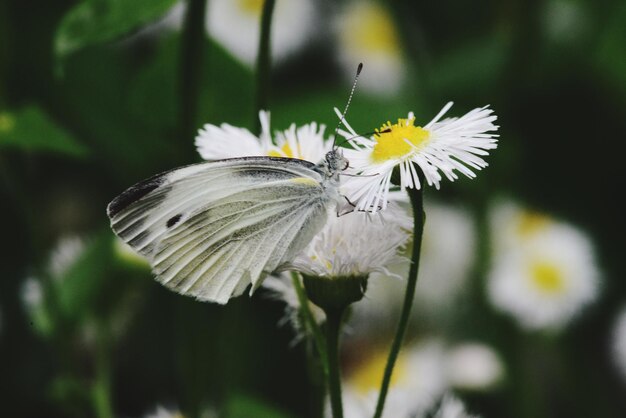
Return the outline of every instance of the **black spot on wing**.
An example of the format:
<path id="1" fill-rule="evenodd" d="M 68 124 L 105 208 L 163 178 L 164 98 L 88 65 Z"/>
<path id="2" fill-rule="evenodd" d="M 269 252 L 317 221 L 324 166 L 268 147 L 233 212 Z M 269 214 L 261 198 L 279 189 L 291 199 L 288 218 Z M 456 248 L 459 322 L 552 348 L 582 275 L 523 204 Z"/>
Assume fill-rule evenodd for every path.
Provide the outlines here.
<path id="1" fill-rule="evenodd" d="M 182 216 L 182 214 L 178 214 L 167 220 L 166 225 L 167 228 L 170 228 L 176 225 L 180 220 Z"/>
<path id="2" fill-rule="evenodd" d="M 126 208 L 163 184 L 165 180 L 165 175 L 159 174 L 130 187 L 108 204 L 107 213 L 110 218 L 113 217 Z"/>

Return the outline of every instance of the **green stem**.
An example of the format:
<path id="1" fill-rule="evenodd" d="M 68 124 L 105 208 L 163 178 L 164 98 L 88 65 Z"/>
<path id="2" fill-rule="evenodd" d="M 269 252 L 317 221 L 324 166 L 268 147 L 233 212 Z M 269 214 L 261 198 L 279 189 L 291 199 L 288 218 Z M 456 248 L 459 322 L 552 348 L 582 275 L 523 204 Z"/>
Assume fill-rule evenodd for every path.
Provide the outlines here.
<path id="1" fill-rule="evenodd" d="M 260 133 L 261 127 L 258 115 L 260 111 L 268 108 L 269 101 L 270 79 L 271 49 L 270 36 L 273 12 L 275 0 L 265 0 L 263 7 L 261 21 L 261 28 L 258 51 L 257 62 L 257 70 L 255 110 L 254 119 L 257 133 Z"/>
<path id="2" fill-rule="evenodd" d="M 411 263 L 401 314 L 396 333 L 388 356 L 375 413 L 373 418 L 380 418 L 382 414 L 394 366 L 400 351 L 406 331 L 414 298 L 419 267 L 422 237 L 424 224 L 423 195 L 422 190 L 412 189 L 407 189 L 410 199 L 413 211 L 414 222 L 413 235 L 413 243 Z M 423 178 L 421 178 L 423 184 Z"/>
<path id="3" fill-rule="evenodd" d="M 202 49 L 204 41 L 204 32 L 206 8 L 206 0 L 187 0 L 188 5 L 185 16 L 183 34 L 182 33 L 180 80 L 180 121 L 181 137 L 183 141 L 187 141 L 195 135 L 200 80 L 202 72 Z"/>
<path id="4" fill-rule="evenodd" d="M 305 326 L 311 331 L 314 341 L 317 350 L 321 361 L 325 377 L 327 378 L 329 374 L 329 369 L 326 346 L 323 335 L 320 328 L 314 318 L 309 306 L 309 301 L 304 288 L 297 273 L 293 272 L 292 275 L 292 282 L 296 292 L 300 306 L 301 313 L 305 322 Z"/>
<path id="5" fill-rule="evenodd" d="M 327 346 L 328 364 L 329 370 L 328 379 L 328 387 L 331 405 L 332 415 L 333 418 L 343 418 L 342 398 L 341 389 L 341 376 L 339 362 L 339 338 L 342 318 L 346 308 L 340 308 L 325 310 L 326 316 Z"/>
<path id="6" fill-rule="evenodd" d="M 108 336 L 108 332 L 105 331 L 102 324 L 98 324 L 98 332 L 95 363 L 95 381 L 92 390 L 92 394 L 93 404 L 95 412 L 95 416 L 99 418 L 113 418 L 114 416 L 112 409 L 111 394 L 110 358 Z"/>

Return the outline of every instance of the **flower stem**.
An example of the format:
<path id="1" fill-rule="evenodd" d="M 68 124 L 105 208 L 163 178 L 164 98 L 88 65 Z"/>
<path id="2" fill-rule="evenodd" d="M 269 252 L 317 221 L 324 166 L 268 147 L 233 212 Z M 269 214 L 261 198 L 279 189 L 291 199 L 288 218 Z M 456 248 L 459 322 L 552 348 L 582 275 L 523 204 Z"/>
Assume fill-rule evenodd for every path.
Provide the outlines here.
<path id="1" fill-rule="evenodd" d="M 185 141 L 194 136 L 197 112 L 200 78 L 202 71 L 202 49 L 204 41 L 204 29 L 206 6 L 206 0 L 187 0 L 188 7 L 185 14 L 181 48 L 180 77 L 180 123 L 181 137 Z"/>
<path id="2" fill-rule="evenodd" d="M 261 21 L 261 30 L 259 40 L 258 54 L 257 59 L 255 112 L 253 119 L 256 125 L 256 132 L 260 134 L 261 128 L 260 121 L 258 116 L 260 111 L 268 108 L 269 99 L 270 81 L 271 47 L 270 40 L 270 36 L 273 12 L 275 0 L 265 0 L 263 6 Z"/>
<path id="3" fill-rule="evenodd" d="M 316 322 L 309 308 L 309 301 L 304 288 L 297 273 L 293 272 L 292 275 L 292 282 L 296 292 L 300 306 L 301 313 L 305 322 L 305 326 L 309 328 L 313 336 L 314 342 L 320 358 L 325 378 L 328 378 L 329 372 L 328 360 L 326 346 L 324 338 L 320 328 Z"/>
<path id="4" fill-rule="evenodd" d="M 336 309 L 329 309 L 325 310 L 326 315 L 327 349 L 329 373 L 328 376 L 328 387 L 331 405 L 332 415 L 333 418 L 343 418 L 343 413 L 341 389 L 341 376 L 339 364 L 339 340 L 342 318 L 346 308 L 338 308 Z"/>
<path id="5" fill-rule="evenodd" d="M 374 416 L 374 418 L 380 418 L 382 414 L 394 366 L 398 356 L 406 331 L 414 298 L 418 274 L 423 230 L 425 217 L 423 207 L 423 194 L 422 190 L 414 189 L 407 189 L 410 199 L 413 211 L 414 222 L 413 233 L 413 244 L 411 261 L 411 265 L 408 277 L 404 300 L 400 318 L 395 336 L 391 346 L 386 365 Z"/>

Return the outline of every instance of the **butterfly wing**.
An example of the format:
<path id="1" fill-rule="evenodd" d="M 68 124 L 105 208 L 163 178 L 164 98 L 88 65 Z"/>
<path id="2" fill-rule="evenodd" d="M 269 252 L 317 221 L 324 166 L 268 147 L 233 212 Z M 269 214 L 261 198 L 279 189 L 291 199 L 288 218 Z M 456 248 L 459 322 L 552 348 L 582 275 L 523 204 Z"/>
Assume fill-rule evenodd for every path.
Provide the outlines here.
<path id="1" fill-rule="evenodd" d="M 136 250 L 148 258 L 158 281 L 174 291 L 203 300 L 226 303 L 230 297 L 240 295 L 250 283 L 255 289 L 264 277 L 295 257 L 325 224 L 331 204 L 336 198 L 322 184 L 322 179 L 312 163 L 302 160 L 266 157 L 247 157 L 192 165 L 157 175 L 128 189 L 110 203 L 107 209 L 113 231 Z"/>

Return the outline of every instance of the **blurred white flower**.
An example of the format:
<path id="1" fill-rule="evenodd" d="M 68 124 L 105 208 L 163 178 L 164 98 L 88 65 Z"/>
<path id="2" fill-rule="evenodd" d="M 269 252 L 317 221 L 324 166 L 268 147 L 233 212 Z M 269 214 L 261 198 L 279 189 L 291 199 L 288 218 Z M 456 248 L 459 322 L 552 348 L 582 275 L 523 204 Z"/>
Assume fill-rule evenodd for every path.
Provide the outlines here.
<path id="1" fill-rule="evenodd" d="M 221 45 L 242 63 L 250 67 L 256 63 L 261 23 L 261 17 L 264 0 L 212 0 L 208 2 L 205 17 L 205 32 Z M 272 59 L 278 63 L 296 52 L 317 35 L 320 23 L 313 0 L 276 1 L 274 8 L 270 38 Z M 139 40 L 154 38 L 164 33 L 182 30 L 187 6 L 186 2 L 181 0 L 172 7 L 163 17 L 125 38 L 122 43 L 131 44 Z"/>
<path id="2" fill-rule="evenodd" d="M 85 250 L 85 243 L 83 239 L 77 236 L 64 236 L 59 239 L 49 256 L 48 268 L 48 272 L 54 280 L 58 280 L 68 272 L 69 268 L 75 263 Z"/>
<path id="3" fill-rule="evenodd" d="M 46 268 L 44 274 L 49 278 L 58 283 L 62 280 L 69 270 L 78 260 L 84 252 L 86 245 L 83 239 L 79 237 L 70 235 L 59 238 L 57 242 L 49 254 Z M 36 313 L 41 310 L 44 299 L 44 289 L 41 279 L 37 277 L 29 277 L 24 280 L 21 290 L 21 299 L 26 309 L 31 315 Z"/>
<path id="4" fill-rule="evenodd" d="M 554 42 L 564 44 L 577 42 L 584 38 L 590 28 L 590 21 L 589 10 L 586 9 L 584 4 L 566 0 L 549 0 L 544 3 L 542 21 L 542 28 L 547 39 Z"/>
<path id="5" fill-rule="evenodd" d="M 475 260 L 476 234 L 474 223 L 469 213 L 465 210 L 441 203 L 426 202 L 425 211 L 427 220 L 425 224 L 420 261 L 420 267 L 415 296 L 414 317 L 419 316 L 423 321 L 425 313 L 434 315 L 451 312 L 463 291 Z M 376 276 L 370 279 L 366 296 L 360 303 L 354 306 L 353 326 L 356 333 L 369 333 L 368 329 L 379 329 L 397 318 L 406 290 L 406 281 L 411 261 L 407 259 L 389 269 L 403 280 L 390 280 L 385 277 Z"/>
<path id="6" fill-rule="evenodd" d="M 390 418 L 419 416 L 431 408 L 447 389 L 446 377 L 444 372 L 445 352 L 443 345 L 439 340 L 432 339 L 407 346 L 400 352 L 390 384 L 390 390 L 386 400 L 383 417 Z M 387 358 L 387 350 L 377 350 L 372 352 L 351 370 L 346 372 L 343 386 L 344 394 L 344 414 L 346 418 L 370 417 L 374 411 Z"/>
<path id="7" fill-rule="evenodd" d="M 159 405 L 154 411 L 145 415 L 144 418 L 184 418 L 184 415 L 180 411 L 172 409 L 171 410 Z"/>
<path id="8" fill-rule="evenodd" d="M 426 202 L 425 209 L 427 221 L 425 222 L 420 261 L 420 268 L 416 290 L 417 305 L 429 309 L 447 309 L 454 303 L 465 286 L 475 260 L 476 252 L 476 230 L 473 220 L 467 211 L 456 207 L 430 202 Z"/>
<path id="9" fill-rule="evenodd" d="M 492 234 L 494 247 L 492 268 L 488 276 L 488 294 L 492 304 L 498 309 L 514 316 L 525 329 L 561 329 L 569 322 L 587 305 L 597 298 L 599 283 L 599 274 L 595 261 L 592 245 L 587 236 L 574 227 L 542 215 L 526 211 L 509 204 L 503 210 L 496 208 Z"/>
<path id="10" fill-rule="evenodd" d="M 403 209 L 392 203 L 386 211 L 373 214 L 366 212 L 352 212 L 339 217 L 330 215 L 325 227 L 316 235 L 308 246 L 287 267 L 308 275 L 320 277 L 363 277 L 375 272 L 390 275 L 387 266 L 400 260 L 398 253 L 406 244 L 410 237 L 410 231 L 412 227 L 412 220 Z"/>
<path id="11" fill-rule="evenodd" d="M 497 118 L 489 107 L 477 108 L 458 118 L 449 118 L 440 120 L 453 104 L 449 102 L 425 127 L 415 126 L 415 115 L 411 112 L 406 119 L 399 119 L 396 124 L 386 123 L 371 137 L 359 136 L 346 121 L 345 126 L 348 131 L 340 130 L 340 134 L 350 141 L 355 150 L 345 150 L 345 157 L 349 160 L 352 172 L 362 175 L 349 178 L 346 182 L 350 200 L 357 203 L 357 209 L 374 211 L 387 206 L 392 173 L 395 167 L 399 167 L 401 188 L 421 188 L 417 170 L 421 170 L 427 183 L 439 188 L 443 173 L 451 182 L 458 178 L 457 171 L 472 179 L 476 176 L 474 170 L 480 170 L 488 165 L 482 157 L 488 155 L 488 151 L 497 148 L 497 134 L 491 133 L 499 128 L 493 123 Z"/>
<path id="12" fill-rule="evenodd" d="M 288 321 L 293 327 L 296 332 L 296 337 L 295 342 L 299 341 L 306 333 L 306 325 L 302 323 L 302 319 L 300 311 L 301 305 L 289 273 L 282 273 L 280 277 L 272 276 L 268 276 L 262 284 L 262 288 L 267 289 L 271 298 L 285 303 L 285 316 L 283 321 Z M 325 315 L 322 309 L 311 302 L 308 302 L 308 308 L 317 324 L 320 324 L 325 321 Z"/>
<path id="13" fill-rule="evenodd" d="M 446 360 L 447 377 L 452 387 L 465 390 L 480 391 L 490 389 L 500 382 L 504 376 L 504 364 L 498 355 L 488 346 L 481 343 L 469 342 L 458 345 L 448 350 Z"/>
<path id="14" fill-rule="evenodd" d="M 21 296 L 22 302 L 27 311 L 31 313 L 40 308 L 43 302 L 43 297 L 44 297 L 42 285 L 39 279 L 35 277 L 29 277 L 22 283 L 21 290 Z"/>
<path id="15" fill-rule="evenodd" d="M 447 394 L 443 399 L 439 408 L 433 417 L 434 418 L 476 418 L 476 416 L 467 413 L 465 407 L 461 401 L 457 398 L 449 394 Z"/>
<path id="16" fill-rule="evenodd" d="M 535 238 L 548 229 L 554 221 L 546 214 L 522 208 L 517 204 L 512 201 L 499 201 L 490 209 L 489 218 L 491 249 L 495 256 L 508 253 L 512 250 L 517 250 L 526 245 Z"/>
<path id="17" fill-rule="evenodd" d="M 206 28 L 211 37 L 220 43 L 238 59 L 246 65 L 251 66 L 256 62 L 259 39 L 262 9 L 264 4 L 264 0 L 211 0 L 208 4 L 206 19 Z M 280 61 L 296 52 L 315 36 L 319 24 L 313 0 L 291 0 L 287 1 L 276 1 L 274 9 L 271 31 L 271 50 L 272 58 L 276 61 Z"/>
<path id="18" fill-rule="evenodd" d="M 626 307 L 619 312 L 614 326 L 612 338 L 612 352 L 614 361 L 617 366 L 619 371 L 624 379 L 626 380 Z"/>
<path id="19" fill-rule="evenodd" d="M 359 82 L 359 89 L 375 95 L 390 96 L 399 92 L 406 80 L 406 68 L 398 33 L 395 23 L 389 11 L 381 3 L 369 1 L 350 1 L 342 10 L 335 22 L 335 28 L 338 38 L 338 59 L 347 81 L 352 82 L 357 65 L 362 62 L 365 66 L 366 71 L 361 74 Z"/>
<path id="20" fill-rule="evenodd" d="M 217 126 L 208 123 L 199 131 L 195 140 L 195 144 L 201 156 L 206 160 L 214 160 L 237 157 L 250 156 L 270 156 L 294 158 L 302 159 L 316 163 L 322 160 L 327 152 L 332 149 L 332 139 L 324 137 L 325 127 L 314 122 L 298 127 L 293 123 L 287 130 L 276 132 L 273 140 L 270 130 L 270 113 L 262 110 L 259 114 L 262 130 L 258 137 L 246 129 L 224 124 Z"/>

